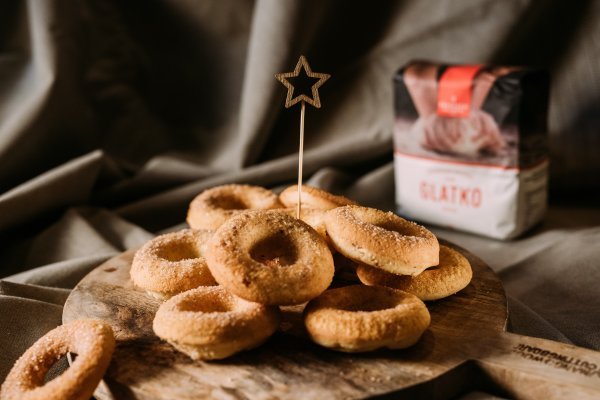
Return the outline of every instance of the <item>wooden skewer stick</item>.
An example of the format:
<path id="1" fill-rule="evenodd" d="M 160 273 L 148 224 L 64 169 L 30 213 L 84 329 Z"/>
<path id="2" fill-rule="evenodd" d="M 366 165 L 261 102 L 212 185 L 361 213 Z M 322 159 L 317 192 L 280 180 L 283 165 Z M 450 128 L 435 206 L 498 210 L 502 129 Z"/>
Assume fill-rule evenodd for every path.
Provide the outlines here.
<path id="1" fill-rule="evenodd" d="M 300 219 L 301 213 L 301 203 L 303 171 L 303 158 L 304 136 L 304 132 L 305 110 L 305 102 L 301 100 L 300 128 L 299 150 L 298 171 L 298 195 L 297 214 L 297 218 Z"/>
<path id="2" fill-rule="evenodd" d="M 318 88 L 326 81 L 330 78 L 329 74 L 313 72 L 304 56 L 301 56 L 293 72 L 281 73 L 275 75 L 276 79 L 280 81 L 288 90 L 286 98 L 285 107 L 288 108 L 298 103 L 301 103 L 300 128 L 299 154 L 298 169 L 298 193 L 297 218 L 300 219 L 301 213 L 302 182 L 303 168 L 304 127 L 306 102 L 316 108 L 320 108 L 321 104 L 318 92 Z M 302 70 L 304 70 L 305 75 L 315 81 L 311 87 L 311 98 L 304 93 L 294 96 L 295 89 L 290 80 L 299 76 Z"/>

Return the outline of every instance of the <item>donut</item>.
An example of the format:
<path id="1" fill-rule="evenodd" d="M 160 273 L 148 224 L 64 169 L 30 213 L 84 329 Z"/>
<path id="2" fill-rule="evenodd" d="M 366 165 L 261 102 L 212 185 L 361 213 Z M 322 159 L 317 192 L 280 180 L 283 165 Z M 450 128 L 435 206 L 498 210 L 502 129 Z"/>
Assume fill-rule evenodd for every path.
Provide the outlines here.
<path id="1" fill-rule="evenodd" d="M 207 244 L 206 258 L 209 269 L 218 283 L 234 294 L 249 301 L 270 305 L 289 305 L 303 303 L 317 296 L 327 288 L 332 280 L 334 269 L 332 255 L 323 237 L 306 223 L 284 213 L 275 211 L 250 211 L 234 217 L 221 226 Z"/>
<path id="2" fill-rule="evenodd" d="M 231 294 L 220 286 L 199 287 L 177 295 L 166 301 L 159 307 L 153 322 L 153 329 L 157 336 L 171 344 L 178 350 L 186 354 L 194 360 L 205 360 L 222 359 L 244 350 L 253 348 L 258 346 L 270 337 L 277 329 L 279 325 L 280 317 L 278 308 L 259 304 L 246 301 Z"/>
<path id="3" fill-rule="evenodd" d="M 463 289 L 468 285 L 472 277 L 472 270 L 469 261 L 461 254 L 457 251 L 449 247 L 440 245 L 439 265 L 427 269 L 420 274 L 415 276 L 397 275 L 388 273 L 379 269 L 363 265 L 360 265 L 357 269 L 357 274 L 361 282 L 367 285 L 376 285 L 385 286 L 406 291 L 415 295 L 425 301 L 440 299 L 454 294 Z"/>
<path id="4" fill-rule="evenodd" d="M 302 185 L 302 205 L 313 208 L 327 210 L 346 205 L 356 205 L 357 203 L 343 196 L 335 195 L 321 189 L 306 185 Z M 293 185 L 282 191 L 279 196 L 281 203 L 287 207 L 296 207 L 298 202 L 298 185 Z"/>
<path id="5" fill-rule="evenodd" d="M 304 311 L 305 326 L 311 339 L 319 345 L 342 352 L 364 352 L 384 347 L 392 349 L 406 348 L 416 343 L 430 324 L 430 315 L 424 303 L 412 294 L 391 288 L 359 285 L 352 285 L 328 290 L 315 299 L 310 301 Z"/>
<path id="6" fill-rule="evenodd" d="M 15 363 L 1 388 L 0 395 L 0 400 L 89 400 L 109 365 L 115 346 L 115 341 L 111 327 L 103 321 L 91 319 L 83 319 L 71 322 L 53 329 L 33 344 Z M 44 384 L 46 374 L 55 363 L 69 353 L 74 353 L 78 356 L 61 375 Z"/>
<path id="7" fill-rule="evenodd" d="M 194 198 L 190 204 L 187 216 L 187 222 L 191 228 L 198 229 L 215 230 L 226 221 L 233 216 L 250 209 L 272 209 L 281 208 L 282 206 L 277 195 L 269 190 L 256 186 L 236 184 L 219 186 L 206 190 Z"/>
<path id="8" fill-rule="evenodd" d="M 135 285 L 145 290 L 152 296 L 163 300 L 169 298 L 178 293 L 200 286 L 217 285 L 207 266 L 204 257 L 204 245 L 212 236 L 212 232 L 204 230 L 197 230 L 185 229 L 180 231 L 161 235 L 149 241 L 137 251 L 132 262 L 130 273 L 131 279 Z"/>
<path id="9" fill-rule="evenodd" d="M 340 253 L 355 261 L 376 267 L 395 274 L 404 275 L 417 275 L 427 268 L 439 264 L 439 245 L 437 239 L 430 231 L 419 225 L 398 216 L 391 212 L 386 212 L 376 209 L 358 206 L 343 206 L 328 211 L 325 217 L 325 222 L 328 234 L 333 245 Z"/>

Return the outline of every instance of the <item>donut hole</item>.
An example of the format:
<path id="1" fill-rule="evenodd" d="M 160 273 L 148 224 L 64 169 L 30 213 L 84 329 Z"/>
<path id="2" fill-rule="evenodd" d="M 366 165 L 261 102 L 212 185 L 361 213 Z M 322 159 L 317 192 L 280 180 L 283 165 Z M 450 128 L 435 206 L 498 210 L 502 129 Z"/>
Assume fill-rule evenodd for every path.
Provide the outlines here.
<path id="1" fill-rule="evenodd" d="M 178 304 L 178 310 L 184 312 L 218 313 L 230 312 L 232 308 L 230 304 L 222 299 L 211 297 L 204 297 L 200 299 L 197 298 L 184 300 Z"/>
<path id="2" fill-rule="evenodd" d="M 393 221 L 380 221 L 382 222 L 373 223 L 373 225 L 392 232 L 396 232 L 404 236 L 414 236 L 414 229 L 409 226 L 406 226 L 402 224 L 399 224 Z"/>
<path id="3" fill-rule="evenodd" d="M 232 194 L 227 194 L 223 193 L 218 196 L 210 197 L 210 203 L 212 207 L 221 209 L 226 210 L 240 210 L 247 209 L 250 207 L 238 197 Z"/>
<path id="4" fill-rule="evenodd" d="M 183 242 L 171 242 L 164 245 L 160 246 L 156 253 L 157 256 L 168 261 L 175 262 L 184 260 L 189 259 L 193 259 L 200 258 L 201 256 L 197 246 L 194 243 L 182 241 Z"/>
<path id="5" fill-rule="evenodd" d="M 280 230 L 275 233 L 257 242 L 250 250 L 250 257 L 254 260 L 269 267 L 284 267 L 294 264 L 298 259 L 298 249 L 295 243 L 290 237 L 289 235 L 282 230 Z"/>
<path id="6" fill-rule="evenodd" d="M 340 305 L 341 310 L 353 312 L 369 312 L 380 311 L 396 307 L 397 303 L 395 299 L 384 296 L 364 294 L 361 296 L 357 296 Z"/>
<path id="7" fill-rule="evenodd" d="M 72 363 L 75 359 L 77 355 L 73 353 L 66 353 L 59 355 L 56 358 L 52 357 L 48 357 L 40 371 L 45 371 L 43 377 L 43 381 L 39 383 L 45 384 L 55 379 L 64 373 L 70 366 L 70 362 Z"/>

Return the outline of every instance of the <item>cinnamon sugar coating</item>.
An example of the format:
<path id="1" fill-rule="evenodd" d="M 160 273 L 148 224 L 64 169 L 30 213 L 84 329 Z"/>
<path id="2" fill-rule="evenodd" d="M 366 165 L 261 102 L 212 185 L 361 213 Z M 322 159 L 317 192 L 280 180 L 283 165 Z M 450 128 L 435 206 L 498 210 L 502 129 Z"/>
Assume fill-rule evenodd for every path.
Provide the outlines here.
<path id="1" fill-rule="evenodd" d="M 200 286 L 206 286 L 215 285 L 216 283 L 209 270 L 204 257 L 204 245 L 212 237 L 213 233 L 205 230 L 184 229 L 179 231 L 158 236 L 148 242 L 137 251 L 134 257 L 130 273 L 132 281 L 139 287 L 144 289 L 157 298 L 166 299 L 178 293 Z"/>
<path id="2" fill-rule="evenodd" d="M 391 274 L 376 268 L 362 265 L 357 268 L 357 274 L 362 283 L 369 285 L 378 285 L 385 286 L 406 291 L 415 295 L 424 301 L 440 299 L 454 294 L 463 289 L 468 285 L 472 278 L 472 270 L 469 261 L 461 254 L 448 246 L 440 245 L 440 261 L 438 266 L 427 269 L 418 275 L 412 276 Z"/>
<path id="3" fill-rule="evenodd" d="M 385 287 L 354 285 L 328 290 L 317 298 L 309 302 L 304 312 L 304 322 L 311 339 L 320 345 L 342 352 L 364 352 L 384 347 L 392 349 L 406 348 L 416 343 L 430 324 L 430 315 L 424 303 L 415 296 L 406 292 Z"/>
<path id="4" fill-rule="evenodd" d="M 109 365 L 115 346 L 115 341 L 111 327 L 106 323 L 100 320 L 90 319 L 82 319 L 65 324 L 52 330 L 37 341 L 18 359 L 8 375 L 0 390 L 0 400 L 89 400 Z M 77 356 L 69 368 L 59 376 L 44 384 L 45 376 L 49 369 L 64 355 L 74 352 Z"/>
<path id="5" fill-rule="evenodd" d="M 317 296 L 327 288 L 332 281 L 334 270 L 332 255 L 323 237 L 307 224 L 282 212 L 274 211 L 250 211 L 232 218 L 218 229 L 207 245 L 206 258 L 209 269 L 218 283 L 234 294 L 247 300 L 270 305 L 285 305 L 300 304 Z"/>
<path id="6" fill-rule="evenodd" d="M 204 191 L 193 199 L 190 204 L 187 216 L 187 223 L 194 229 L 204 229 L 213 231 L 219 228 L 225 221 L 234 216 L 251 209 L 274 209 L 283 207 L 279 200 L 278 196 L 270 190 L 257 186 L 237 184 L 229 184 L 211 188 Z"/>
<path id="7" fill-rule="evenodd" d="M 321 189 L 306 185 L 302 185 L 302 205 L 313 208 L 327 210 L 346 205 L 357 205 L 357 203 L 343 196 L 333 194 Z M 280 201 L 287 207 L 293 207 L 297 206 L 298 200 L 298 187 L 296 184 L 285 189 L 279 196 Z"/>
<path id="8" fill-rule="evenodd" d="M 386 212 L 376 209 L 351 205 L 333 209 L 327 212 L 325 219 L 327 231 L 334 247 L 345 256 L 355 261 L 375 267 L 396 274 L 415 275 L 420 273 L 427 268 L 439 264 L 439 245 L 436 237 L 430 231 L 415 223 L 404 219 L 391 212 Z"/>
<path id="9" fill-rule="evenodd" d="M 254 348 L 262 343 L 275 332 L 279 325 L 280 316 L 278 307 L 272 307 L 246 301 L 231 294 L 220 286 L 196 288 L 173 297 L 161 305 L 156 314 L 153 324 L 155 334 L 170 343 L 176 348 L 194 359 L 208 360 L 225 358 L 243 350 Z"/>

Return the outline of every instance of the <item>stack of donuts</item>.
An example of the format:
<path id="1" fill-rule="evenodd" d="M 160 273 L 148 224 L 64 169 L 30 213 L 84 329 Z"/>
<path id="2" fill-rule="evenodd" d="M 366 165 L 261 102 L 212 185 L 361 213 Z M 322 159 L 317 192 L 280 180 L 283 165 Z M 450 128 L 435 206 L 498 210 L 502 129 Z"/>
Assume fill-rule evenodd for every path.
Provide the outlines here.
<path id="1" fill-rule="evenodd" d="M 300 219 L 296 218 L 297 186 L 288 187 L 279 195 L 260 187 L 245 185 L 225 185 L 206 190 L 195 198 L 190 205 L 187 221 L 191 228 L 159 236 L 148 242 L 135 255 L 130 272 L 133 283 L 163 301 L 154 318 L 153 329 L 158 336 L 195 360 L 221 359 L 262 344 L 280 327 L 281 306 L 304 305 L 303 320 L 308 336 L 319 345 L 345 352 L 362 352 L 384 347 L 396 349 L 409 347 L 417 342 L 430 323 L 430 315 L 423 301 L 435 300 L 454 294 L 468 285 L 472 276 L 470 264 L 461 254 L 450 248 L 439 244 L 435 236 L 425 228 L 389 212 L 360 206 L 351 200 L 308 186 L 302 186 L 302 205 Z M 90 319 L 74 321 L 58 327 L 41 338 L 15 363 L 0 390 L 0 400 L 27 399 L 86 399 L 90 397 L 109 365 L 115 344 L 112 328 L 104 321 Z M 55 362 L 70 351 L 78 355 L 70 368 L 59 377 L 45 384 L 45 375 Z M 348 273 L 362 283 L 331 288 L 334 276 L 349 277 Z"/>
<path id="2" fill-rule="evenodd" d="M 281 306 L 304 305 L 303 320 L 308 336 L 319 345 L 345 352 L 362 352 L 384 347 L 395 349 L 409 347 L 417 342 L 430 323 L 430 315 L 423 301 L 435 300 L 454 294 L 468 285 L 472 276 L 470 264 L 461 254 L 450 248 L 439 244 L 435 236 L 425 228 L 389 212 L 360 206 L 351 200 L 310 186 L 302 186 L 302 205 L 300 219 L 296 219 L 298 186 L 291 186 L 278 195 L 262 187 L 232 184 L 212 188 L 201 193 L 190 204 L 187 221 L 191 228 L 159 236 L 146 244 L 135 255 L 131 270 L 132 281 L 151 295 L 164 301 L 157 311 L 153 324 L 154 332 L 177 349 L 195 359 L 205 360 L 226 358 L 240 351 L 258 346 L 269 338 L 281 325 Z M 349 275 L 359 278 L 360 283 L 331 288 L 334 277 Z"/>

